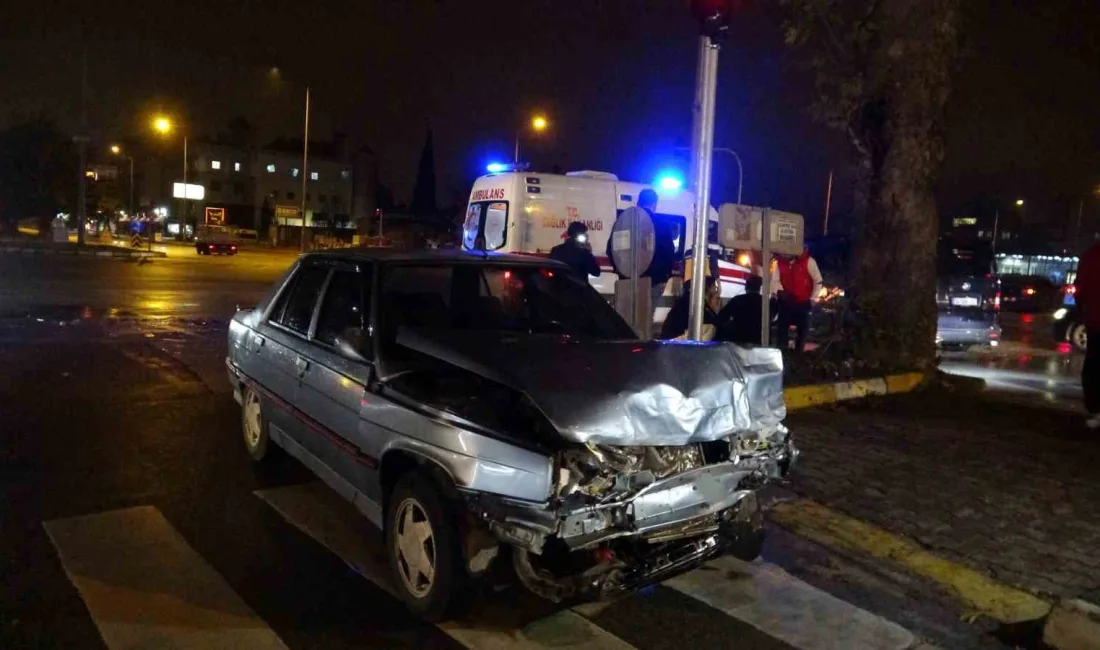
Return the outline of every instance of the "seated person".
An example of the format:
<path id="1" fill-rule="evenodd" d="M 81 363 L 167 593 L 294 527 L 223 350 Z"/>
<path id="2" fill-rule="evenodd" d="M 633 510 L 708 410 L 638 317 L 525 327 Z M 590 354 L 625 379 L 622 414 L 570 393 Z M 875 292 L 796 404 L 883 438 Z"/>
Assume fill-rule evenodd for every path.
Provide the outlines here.
<path id="1" fill-rule="evenodd" d="M 676 339 L 686 334 L 689 326 L 691 284 L 690 280 L 683 284 L 683 291 L 670 310 L 662 325 L 659 339 Z M 718 311 L 721 302 L 719 285 L 713 276 L 707 276 L 705 286 L 704 331 L 709 324 L 710 337 L 704 335 L 703 340 L 711 340 L 714 336 L 714 331 L 718 326 L 720 322 Z"/>

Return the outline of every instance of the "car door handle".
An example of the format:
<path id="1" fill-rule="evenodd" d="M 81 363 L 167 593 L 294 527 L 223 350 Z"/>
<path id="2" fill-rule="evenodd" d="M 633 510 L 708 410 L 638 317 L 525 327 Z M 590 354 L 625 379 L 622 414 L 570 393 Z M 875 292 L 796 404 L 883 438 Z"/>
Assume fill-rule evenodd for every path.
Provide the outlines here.
<path id="1" fill-rule="evenodd" d="M 302 357 L 298 357 L 296 361 L 297 373 L 299 378 L 303 377 L 309 369 L 309 360 Z"/>
<path id="2" fill-rule="evenodd" d="M 253 338 L 253 352 L 257 352 L 264 347 L 266 340 L 264 337 L 257 334 Z"/>

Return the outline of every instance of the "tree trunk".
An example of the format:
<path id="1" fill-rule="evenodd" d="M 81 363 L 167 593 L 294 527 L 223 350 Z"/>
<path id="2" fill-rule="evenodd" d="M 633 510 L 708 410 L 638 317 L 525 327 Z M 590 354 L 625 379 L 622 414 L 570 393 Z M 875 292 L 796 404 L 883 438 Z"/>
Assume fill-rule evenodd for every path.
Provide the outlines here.
<path id="1" fill-rule="evenodd" d="M 935 262 L 937 227 L 934 189 L 943 155 L 942 121 L 957 42 L 958 0 L 881 0 L 878 9 L 879 29 L 867 57 L 865 101 L 851 121 L 848 132 L 858 160 L 856 212 L 853 312 L 846 328 L 846 339 L 861 366 L 883 371 L 927 370 L 935 366 Z"/>

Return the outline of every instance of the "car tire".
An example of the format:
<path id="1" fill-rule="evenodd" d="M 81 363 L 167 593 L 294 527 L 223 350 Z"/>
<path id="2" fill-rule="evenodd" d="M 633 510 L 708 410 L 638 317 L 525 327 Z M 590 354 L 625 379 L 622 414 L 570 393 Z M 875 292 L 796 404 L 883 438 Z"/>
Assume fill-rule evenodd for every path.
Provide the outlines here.
<path id="1" fill-rule="evenodd" d="M 269 457 L 269 436 L 267 423 L 263 413 L 263 405 L 261 396 L 254 388 L 245 386 L 242 396 L 242 432 L 246 449 L 251 457 L 256 462 L 261 462 Z"/>
<path id="2" fill-rule="evenodd" d="M 1085 352 L 1087 348 L 1087 329 L 1083 323 L 1074 323 L 1067 329 L 1067 339 L 1076 351 Z"/>
<path id="3" fill-rule="evenodd" d="M 396 590 L 400 598 L 412 611 L 430 622 L 445 618 L 465 590 L 468 579 L 460 543 L 460 529 L 455 505 L 448 502 L 438 485 L 424 474 L 410 471 L 397 482 L 389 499 L 386 515 L 386 552 Z"/>

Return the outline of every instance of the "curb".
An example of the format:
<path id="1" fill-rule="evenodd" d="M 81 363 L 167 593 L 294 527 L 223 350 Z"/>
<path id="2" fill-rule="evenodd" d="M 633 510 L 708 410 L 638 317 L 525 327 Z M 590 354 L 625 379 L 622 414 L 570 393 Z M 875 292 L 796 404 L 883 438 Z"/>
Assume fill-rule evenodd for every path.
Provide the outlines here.
<path id="1" fill-rule="evenodd" d="M 25 247 L 5 245 L 0 244 L 0 252 L 7 253 L 37 254 L 46 255 L 71 255 L 87 257 L 112 258 L 124 258 L 128 259 L 148 257 L 161 258 L 166 258 L 167 254 L 160 251 L 153 251 L 94 246 L 81 248 L 77 247 Z"/>
<path id="2" fill-rule="evenodd" d="M 876 378 L 826 384 L 789 387 L 783 390 L 787 411 L 796 410 L 874 395 L 896 394 L 910 392 L 924 381 L 925 375 L 921 373 L 908 373 Z"/>
<path id="3" fill-rule="evenodd" d="M 934 582 L 969 608 L 1002 623 L 1017 623 L 1040 620 L 1051 612 L 1051 603 L 1024 591 L 999 582 L 981 572 L 931 553 L 915 542 L 807 499 L 795 499 L 775 504 L 767 517 L 774 523 L 800 536 L 837 551 L 854 552 L 887 561 L 910 572 Z M 1054 646 L 1062 650 L 1094 649 L 1099 646 Z"/>
<path id="4" fill-rule="evenodd" d="M 1100 606 L 1078 599 L 1058 601 L 1045 624 L 1043 631 L 1043 643 L 1059 650 L 1100 650 Z"/>

